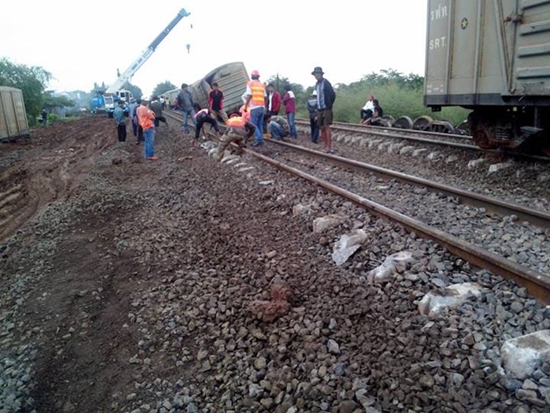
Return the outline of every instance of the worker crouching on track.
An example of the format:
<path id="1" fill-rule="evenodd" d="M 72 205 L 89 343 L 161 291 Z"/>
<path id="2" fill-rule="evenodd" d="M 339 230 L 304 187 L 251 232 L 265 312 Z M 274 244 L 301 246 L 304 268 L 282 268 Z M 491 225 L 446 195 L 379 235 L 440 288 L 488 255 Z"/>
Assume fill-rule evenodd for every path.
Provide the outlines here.
<path id="1" fill-rule="evenodd" d="M 205 108 L 202 110 L 198 104 L 194 104 L 195 118 L 195 125 L 196 123 L 195 132 L 195 139 L 198 140 L 200 135 L 200 132 L 203 127 L 205 123 L 209 123 L 214 129 L 219 136 L 221 134 L 216 120 L 211 114 L 209 109 Z"/>
<path id="2" fill-rule="evenodd" d="M 290 127 L 286 119 L 281 116 L 274 116 L 267 114 L 266 116 L 267 130 L 271 135 L 274 140 L 282 140 L 290 135 Z"/>
<path id="3" fill-rule="evenodd" d="M 243 116 L 236 115 L 232 115 L 228 120 L 226 124 L 227 128 L 220 140 L 221 141 L 214 156 L 217 161 L 222 159 L 226 148 L 232 143 L 236 143 L 241 148 L 246 147 L 246 141 L 256 132 L 256 127 Z"/>

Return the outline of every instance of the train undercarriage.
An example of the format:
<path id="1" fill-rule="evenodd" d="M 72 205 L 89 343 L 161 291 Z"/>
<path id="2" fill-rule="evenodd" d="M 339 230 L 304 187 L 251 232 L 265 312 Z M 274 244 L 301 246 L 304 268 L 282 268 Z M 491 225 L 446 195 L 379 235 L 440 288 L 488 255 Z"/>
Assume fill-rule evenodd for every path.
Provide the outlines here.
<path id="1" fill-rule="evenodd" d="M 476 146 L 486 149 L 496 149 L 511 150 L 546 156 L 550 156 L 550 107 L 542 107 L 510 108 L 494 107 L 475 108 L 470 114 L 468 118 L 469 127 Z"/>

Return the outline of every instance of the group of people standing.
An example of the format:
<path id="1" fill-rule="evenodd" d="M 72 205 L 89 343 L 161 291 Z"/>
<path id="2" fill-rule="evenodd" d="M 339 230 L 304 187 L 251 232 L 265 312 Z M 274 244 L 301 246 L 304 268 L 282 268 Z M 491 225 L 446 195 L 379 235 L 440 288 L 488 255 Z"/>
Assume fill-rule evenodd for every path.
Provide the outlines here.
<path id="1" fill-rule="evenodd" d="M 117 127 L 117 137 L 119 142 L 125 142 L 127 137 L 126 121 L 129 117 L 131 120 L 133 134 L 136 138 L 136 144 L 140 144 L 144 141 L 144 155 L 147 160 L 157 160 L 154 150 L 154 143 L 155 127 L 159 126 L 160 122 L 164 122 L 168 126 L 166 119 L 163 115 L 163 110 L 165 106 L 165 99 L 155 96 L 150 100 L 144 97 L 137 100 L 131 99 L 130 103 L 127 107 L 125 102 L 120 99 L 112 114 Z"/>
<path id="2" fill-rule="evenodd" d="M 251 74 L 251 79 L 248 83 L 246 91 L 243 97 L 245 104 L 245 111 L 250 112 L 250 122 L 255 126 L 255 142 L 251 145 L 260 147 L 263 143 L 264 117 L 267 130 L 275 140 L 289 136 L 297 139 L 297 133 L 295 124 L 296 104 L 295 96 L 290 85 L 285 85 L 285 93 L 282 98 L 272 84 L 265 85 L 259 81 L 259 72 L 255 69 Z M 324 73 L 321 67 L 315 67 L 311 74 L 316 78 L 315 90 L 308 102 L 308 110 L 310 114 L 310 120 L 312 141 L 317 143 L 320 135 L 324 152 L 332 152 L 332 146 L 330 126 L 333 120 L 333 114 L 332 110 L 336 95 L 331 83 L 324 77 Z M 285 106 L 286 119 L 279 115 L 281 104 Z"/>
<path id="3" fill-rule="evenodd" d="M 205 124 L 210 124 L 219 135 L 221 134 L 216 118 L 221 118 L 227 127 L 222 142 L 233 141 L 226 136 L 230 135 L 238 141 L 245 137 L 256 136 L 252 146 L 262 146 L 264 129 L 276 140 L 286 137 L 297 138 L 295 119 L 296 113 L 296 98 L 290 85 L 285 85 L 285 92 L 282 97 L 273 84 L 266 85 L 260 81 L 260 73 L 253 69 L 243 97 L 244 104 L 240 114 L 233 114 L 229 118 L 224 109 L 224 96 L 217 83 L 212 83 L 208 101 L 208 108 L 202 108 L 195 102 L 187 84 L 183 83 L 175 102 L 183 113 L 183 131 L 189 135 L 189 118 L 193 123 L 195 130 L 195 139 L 199 138 L 201 130 Z M 311 73 L 316 79 L 315 89 L 308 101 L 308 110 L 310 114 L 311 135 L 313 142 L 317 143 L 320 136 L 324 152 L 332 152 L 331 132 L 330 127 L 333 120 L 332 110 L 336 95 L 330 82 L 324 78 L 324 73 L 321 67 L 315 67 Z M 159 126 L 160 121 L 167 122 L 162 115 L 163 102 L 154 99 L 148 106 L 148 100 L 142 97 L 141 101 L 131 103 L 129 110 L 134 134 L 137 138 L 137 143 L 145 141 L 145 158 L 149 160 L 158 160 L 154 153 L 154 128 Z M 114 116 L 117 126 L 119 141 L 124 141 L 126 137 L 125 118 L 124 105 L 120 104 L 115 111 Z M 278 116 L 283 105 L 286 117 Z"/>

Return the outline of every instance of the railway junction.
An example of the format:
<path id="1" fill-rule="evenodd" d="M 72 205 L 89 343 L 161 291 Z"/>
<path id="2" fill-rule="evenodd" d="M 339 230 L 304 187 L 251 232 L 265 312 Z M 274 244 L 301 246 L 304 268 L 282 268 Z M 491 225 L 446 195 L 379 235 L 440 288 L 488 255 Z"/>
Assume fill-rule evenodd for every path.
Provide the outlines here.
<path id="1" fill-rule="evenodd" d="M 220 163 L 210 156 L 218 143 L 207 136 L 201 143 L 182 133 L 178 112 L 156 131 L 157 162 L 147 162 L 133 140 L 118 144 L 110 118 L 88 117 L 35 131 L 31 141 L 0 145 L 1 201 L 0 285 L 1 319 L 0 410 L 8 412 L 350 412 L 546 412 L 550 407 L 550 311 L 549 196 L 550 168 L 545 159 L 527 159 L 434 144 L 360 131 L 347 126 L 334 134 L 336 155 L 320 154 L 300 126 L 299 139 L 286 143 L 267 142 L 262 148 L 239 155 L 229 151 Z"/>

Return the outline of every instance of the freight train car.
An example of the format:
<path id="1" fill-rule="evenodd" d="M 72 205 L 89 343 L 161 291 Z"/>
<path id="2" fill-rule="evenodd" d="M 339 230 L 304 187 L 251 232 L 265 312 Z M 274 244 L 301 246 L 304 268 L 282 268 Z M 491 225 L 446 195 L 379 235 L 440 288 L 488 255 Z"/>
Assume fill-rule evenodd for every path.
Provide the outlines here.
<path id="1" fill-rule="evenodd" d="M 238 111 L 242 104 L 242 96 L 246 89 L 246 85 L 249 80 L 248 74 L 242 62 L 233 62 L 221 66 L 213 70 L 201 79 L 196 81 L 188 87 L 193 96 L 195 102 L 204 107 L 208 107 L 208 98 L 209 94 L 212 89 L 211 85 L 215 82 L 218 83 L 220 89 L 224 94 L 224 110 L 229 114 Z M 170 103 L 174 101 L 181 90 L 178 88 L 165 93 L 164 95 L 170 99 Z"/>
<path id="2" fill-rule="evenodd" d="M 0 89 L 0 141 L 14 141 L 20 137 L 29 137 L 29 127 L 24 103 L 22 91 L 15 88 L 2 86 Z"/>
<path id="3" fill-rule="evenodd" d="M 485 148 L 545 147 L 549 145 L 550 115 L 550 0 L 428 0 L 428 17 L 426 67 L 424 103 L 435 111 L 444 106 L 461 106 L 472 110 L 469 117 L 470 129 L 476 144 Z"/>

